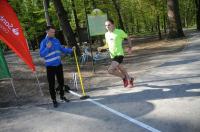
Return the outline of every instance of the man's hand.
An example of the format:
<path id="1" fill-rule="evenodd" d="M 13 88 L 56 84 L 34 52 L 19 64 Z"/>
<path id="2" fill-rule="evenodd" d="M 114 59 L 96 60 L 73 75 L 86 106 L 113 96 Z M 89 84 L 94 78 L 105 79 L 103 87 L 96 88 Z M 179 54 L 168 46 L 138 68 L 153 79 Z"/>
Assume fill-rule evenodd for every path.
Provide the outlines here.
<path id="1" fill-rule="evenodd" d="M 51 48 L 52 47 L 52 43 L 49 41 L 46 46 L 48 47 L 46 48 Z"/>
<path id="2" fill-rule="evenodd" d="M 73 45 L 72 50 L 75 51 L 76 49 L 75 45 L 74 47 Z"/>

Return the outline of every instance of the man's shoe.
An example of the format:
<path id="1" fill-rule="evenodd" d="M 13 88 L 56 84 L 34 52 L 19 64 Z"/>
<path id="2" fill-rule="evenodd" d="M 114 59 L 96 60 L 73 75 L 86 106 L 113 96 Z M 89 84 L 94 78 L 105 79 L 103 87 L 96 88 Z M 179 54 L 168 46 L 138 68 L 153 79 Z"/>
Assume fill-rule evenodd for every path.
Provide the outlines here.
<path id="1" fill-rule="evenodd" d="M 65 102 L 69 102 L 71 100 L 69 100 L 65 97 L 60 97 L 61 100 Z"/>
<path id="2" fill-rule="evenodd" d="M 127 88 L 133 88 L 134 84 L 133 86 L 134 78 L 131 78 L 131 80 L 128 80 L 128 83 Z"/>
<path id="3" fill-rule="evenodd" d="M 129 84 L 128 84 L 126 88 L 133 88 L 133 85 Z"/>
<path id="4" fill-rule="evenodd" d="M 54 108 L 57 108 L 58 106 L 58 104 L 56 100 L 53 100 L 53 104 Z"/>
<path id="5" fill-rule="evenodd" d="M 128 83 L 128 81 L 125 77 L 123 80 L 124 87 L 127 87 Z"/>

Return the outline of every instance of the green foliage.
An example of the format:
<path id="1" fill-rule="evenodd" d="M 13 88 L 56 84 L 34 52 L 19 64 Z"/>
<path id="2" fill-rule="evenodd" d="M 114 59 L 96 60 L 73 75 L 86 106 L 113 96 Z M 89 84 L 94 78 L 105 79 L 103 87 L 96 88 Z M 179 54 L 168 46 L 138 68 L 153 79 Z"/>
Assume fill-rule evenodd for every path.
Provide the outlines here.
<path id="1" fill-rule="evenodd" d="M 195 19 L 196 15 L 195 13 L 196 11 L 194 7 L 195 7 L 195 2 L 192 0 L 179 0 L 180 7 L 181 17 L 183 27 L 191 27 L 195 25 Z"/>
<path id="2" fill-rule="evenodd" d="M 122 16 L 122 20 L 126 31 L 132 34 L 142 34 L 155 33 L 157 29 L 157 16 L 159 16 L 161 24 L 161 30 L 164 30 L 164 20 L 167 24 L 167 20 L 163 19 L 167 17 L 167 7 L 166 0 L 116 0 L 120 8 L 120 12 Z M 32 40 L 43 34 L 46 25 L 46 21 L 44 15 L 43 0 L 9 0 L 9 2 L 12 6 L 17 14 L 23 28 L 26 36 L 28 40 Z M 79 25 L 81 27 L 86 27 L 86 11 L 88 15 L 95 8 L 99 8 L 105 13 L 107 13 L 110 18 L 114 19 L 117 26 L 119 21 L 118 19 L 118 15 L 114 6 L 112 0 L 74 0 L 75 4 L 75 9 L 77 13 Z M 194 0 L 179 0 L 179 4 L 182 23 L 183 23 L 183 27 L 190 27 L 195 25 L 195 5 Z M 62 0 L 64 8 L 68 13 L 68 17 L 73 30 L 77 29 L 76 28 L 72 6 L 71 0 Z M 54 6 L 51 0 L 50 1 L 50 5 L 48 10 L 52 24 L 59 28 L 59 23 Z"/>
<path id="3" fill-rule="evenodd" d="M 42 0 L 10 0 L 9 2 L 16 12 L 19 20 L 20 20 L 21 25 L 24 31 L 25 35 L 28 40 L 32 40 L 43 33 L 43 30 L 45 27 L 44 11 L 43 9 Z"/>

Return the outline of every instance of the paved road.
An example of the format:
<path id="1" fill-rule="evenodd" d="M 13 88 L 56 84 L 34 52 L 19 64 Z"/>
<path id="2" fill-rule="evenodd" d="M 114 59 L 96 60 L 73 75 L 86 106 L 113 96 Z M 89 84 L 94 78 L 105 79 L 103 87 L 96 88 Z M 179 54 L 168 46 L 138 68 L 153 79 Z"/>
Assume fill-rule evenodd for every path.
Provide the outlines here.
<path id="1" fill-rule="evenodd" d="M 200 132 L 200 71 L 200 33 L 194 33 L 190 35 L 188 43 L 190 44 L 181 52 L 170 52 L 163 54 L 159 54 L 149 57 L 145 60 L 141 61 L 134 60 L 138 63 L 128 64 L 126 65 L 136 78 L 136 85 L 134 89 L 126 89 L 121 86 L 121 82 L 118 78 L 114 78 L 104 73 L 97 72 L 98 76 L 94 77 L 91 81 L 97 82 L 91 86 L 94 90 L 88 93 L 92 97 L 90 100 L 82 101 L 75 94 L 71 103 L 61 103 L 58 108 L 52 108 L 52 104 L 36 105 L 0 109 L 0 132 L 62 132 L 66 131 L 71 132 L 138 132 L 147 132 L 149 131 L 156 132 L 160 131 L 165 132 Z"/>

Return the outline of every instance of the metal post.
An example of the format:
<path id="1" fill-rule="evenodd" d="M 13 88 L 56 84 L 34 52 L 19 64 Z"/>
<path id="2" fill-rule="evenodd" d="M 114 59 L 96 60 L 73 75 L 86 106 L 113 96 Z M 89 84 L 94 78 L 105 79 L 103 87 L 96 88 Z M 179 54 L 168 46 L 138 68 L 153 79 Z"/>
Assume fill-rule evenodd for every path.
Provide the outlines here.
<path id="1" fill-rule="evenodd" d="M 78 91 L 77 78 L 76 73 L 73 73 L 73 80 L 74 86 Z"/>
<path id="2" fill-rule="evenodd" d="M 16 97 L 18 97 L 14 86 L 13 79 L 12 78 L 10 79 L 13 90 Z"/>
<path id="3" fill-rule="evenodd" d="M 44 96 L 42 89 L 40 85 L 40 83 L 37 75 L 35 71 L 34 74 L 36 78 L 38 85 L 41 96 Z"/>

